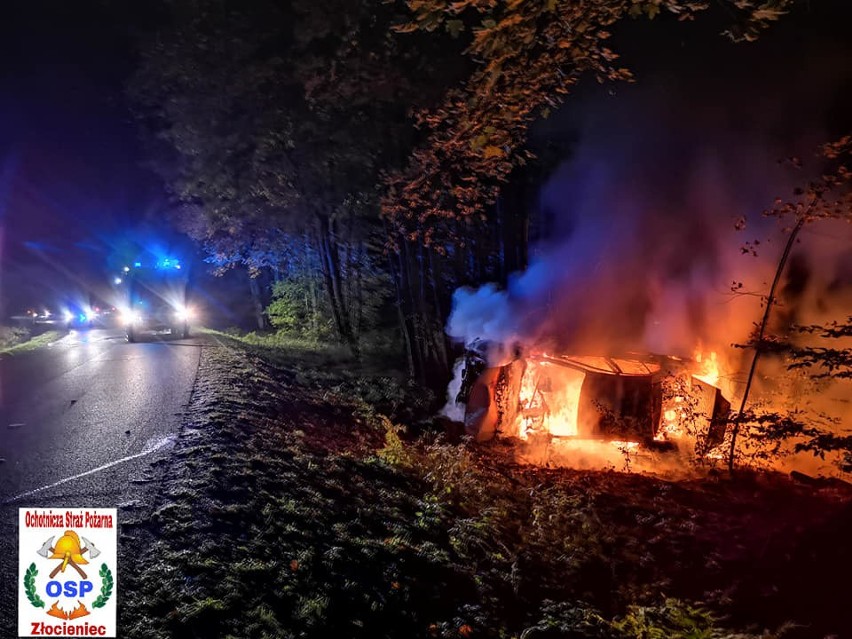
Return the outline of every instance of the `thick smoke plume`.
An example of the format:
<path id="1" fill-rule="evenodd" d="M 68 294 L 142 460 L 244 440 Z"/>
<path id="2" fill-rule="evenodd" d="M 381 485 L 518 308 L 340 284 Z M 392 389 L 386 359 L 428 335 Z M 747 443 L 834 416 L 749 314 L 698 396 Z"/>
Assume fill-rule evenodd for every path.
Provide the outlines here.
<path id="1" fill-rule="evenodd" d="M 659 52 L 640 55 L 630 51 L 637 43 L 624 35 L 625 62 L 638 66 L 637 85 L 585 89 L 539 135 L 567 129 L 576 131 L 578 142 L 542 191 L 543 210 L 534 221 L 544 241 L 533 247 L 530 268 L 512 278 L 506 291 L 491 285 L 458 291 L 446 332 L 455 339 L 491 338 L 497 341 L 554 341 L 561 347 L 589 351 L 638 349 L 690 355 L 697 344 L 724 346 L 748 333 L 759 309 L 759 298 L 731 295 L 731 282 L 743 282 L 740 292 L 764 294 L 785 240 L 782 226 L 759 215 L 778 196 L 786 197 L 808 177 L 778 161 L 794 155 L 804 159 L 806 170 L 818 171 L 817 146 L 829 139 L 828 115 L 842 107 L 842 87 L 852 85 L 852 73 L 843 65 L 852 58 L 851 46 L 824 39 L 790 50 L 792 34 L 782 30 L 752 48 L 738 48 L 701 29 L 689 34 L 679 27 L 639 38 L 659 37 Z M 825 226 L 806 233 L 797 249 L 799 265 L 810 275 L 806 288 L 826 290 L 848 268 L 850 233 Z M 792 59 L 783 76 L 796 85 L 796 91 L 778 81 L 779 54 Z M 741 253 L 744 242 L 759 239 L 758 257 Z M 676 53 L 683 69 L 665 72 Z M 736 231 L 738 219 L 748 217 L 746 231 Z M 680 40 L 695 37 L 691 48 Z"/>
<path id="2" fill-rule="evenodd" d="M 837 84 L 852 78 L 790 69 L 790 77 L 802 82 L 792 97 L 763 69 L 777 63 L 777 43 L 771 42 L 753 58 L 741 50 L 730 62 L 744 68 L 715 69 L 716 75 L 728 76 L 725 84 L 701 76 L 701 65 L 695 64 L 699 81 L 640 76 L 638 85 L 620 88 L 614 97 L 595 90 L 573 102 L 553 126 L 575 126 L 579 142 L 542 190 L 543 213 L 535 221 L 544 240 L 532 249 L 529 269 L 514 275 L 504 291 L 491 284 L 457 290 L 446 332 L 457 341 L 492 340 L 491 365 L 505 363 L 515 343 L 576 354 L 615 355 L 638 351 L 691 357 L 697 349 L 717 352 L 726 375 L 719 385 L 733 401 L 742 391 L 746 352 L 731 345 L 746 343 L 759 315 L 786 238 L 784 223 L 760 216 L 777 196 L 789 197 L 794 187 L 807 181 L 807 170 L 818 171 L 817 146 L 831 138 L 825 127 L 825 113 L 836 106 Z M 806 230 L 796 246 L 778 312 L 802 324 L 843 319 L 852 312 L 852 233 L 849 225 L 819 222 Z M 803 157 L 806 170 L 796 172 L 778 159 L 793 156 Z M 742 250 L 743 244 L 757 240 L 756 255 Z M 829 43 L 820 55 L 839 55 Z"/>

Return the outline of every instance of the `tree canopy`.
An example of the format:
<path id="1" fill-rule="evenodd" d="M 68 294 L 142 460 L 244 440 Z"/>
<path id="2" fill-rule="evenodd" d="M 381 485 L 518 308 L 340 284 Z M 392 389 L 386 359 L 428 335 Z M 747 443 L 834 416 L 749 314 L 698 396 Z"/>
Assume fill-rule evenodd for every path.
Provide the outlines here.
<path id="1" fill-rule="evenodd" d="M 632 80 L 629 69 L 618 64 L 619 55 L 607 45 L 613 25 L 626 18 L 652 17 L 666 11 L 684 21 L 709 7 L 707 0 L 552 0 L 536 2 L 485 0 L 408 0 L 413 19 L 395 28 L 400 33 L 445 31 L 455 37 L 466 38 L 465 55 L 475 62 L 473 70 L 460 87 L 450 88 L 439 107 L 416 112 L 416 123 L 427 132 L 426 142 L 413 152 L 407 168 L 391 177 L 382 209 L 404 233 L 430 244 L 447 220 L 479 218 L 493 201 L 513 170 L 531 158 L 526 145 L 530 125 L 559 106 L 581 78 L 591 76 L 599 82 Z M 734 22 L 726 34 L 736 40 L 750 40 L 784 13 L 794 0 L 729 0 L 723 3 L 733 14 Z"/>
<path id="2" fill-rule="evenodd" d="M 151 135 L 158 168 L 178 201 L 184 228 L 202 243 L 219 269 L 243 263 L 254 275 L 268 269 L 276 277 L 320 277 L 339 339 L 356 346 L 356 325 L 366 302 L 359 299 L 363 274 L 383 269 L 392 283 L 400 327 L 411 369 L 425 376 L 430 368 L 446 373 L 449 364 L 444 326 L 454 288 L 496 273 L 506 278 L 508 256 L 514 255 L 511 269 L 524 268 L 530 213 L 522 206 L 508 213 L 497 203 L 511 177 L 528 171 L 533 155 L 527 142 L 531 125 L 559 106 L 583 76 L 601 81 L 628 81 L 633 77 L 608 44 L 611 30 L 620 20 L 668 15 L 687 20 L 709 7 L 706 0 L 549 0 L 545 2 L 482 0 L 414 0 L 380 3 L 338 0 L 258 0 L 249 4 L 219 0 L 163 0 L 164 21 L 142 45 L 142 62 L 130 90 Z M 729 38 L 749 40 L 784 13 L 793 0 L 725 0 L 721 4 L 732 12 Z"/>

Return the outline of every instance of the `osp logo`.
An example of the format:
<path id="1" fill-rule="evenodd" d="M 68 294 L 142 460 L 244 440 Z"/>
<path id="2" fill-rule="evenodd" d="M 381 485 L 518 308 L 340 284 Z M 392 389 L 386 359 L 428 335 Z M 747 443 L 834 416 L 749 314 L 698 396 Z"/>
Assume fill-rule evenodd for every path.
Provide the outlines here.
<path id="1" fill-rule="evenodd" d="M 60 511 L 53 509 L 19 509 L 19 636 L 90 637 L 116 637 L 116 552 L 117 526 L 115 509 L 77 509 Z"/>

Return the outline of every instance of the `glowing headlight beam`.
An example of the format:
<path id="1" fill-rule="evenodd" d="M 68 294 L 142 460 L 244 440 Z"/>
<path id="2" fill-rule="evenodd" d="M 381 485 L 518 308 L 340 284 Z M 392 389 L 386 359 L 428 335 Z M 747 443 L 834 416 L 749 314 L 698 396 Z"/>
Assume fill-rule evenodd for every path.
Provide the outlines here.
<path id="1" fill-rule="evenodd" d="M 129 308 L 121 308 L 119 311 L 119 316 L 121 324 L 125 326 L 141 323 L 142 319 L 141 313 L 133 310 Z"/>
<path id="2" fill-rule="evenodd" d="M 193 313 L 192 309 L 182 305 L 175 307 L 175 317 L 180 321 L 185 322 L 189 320 L 193 317 Z"/>

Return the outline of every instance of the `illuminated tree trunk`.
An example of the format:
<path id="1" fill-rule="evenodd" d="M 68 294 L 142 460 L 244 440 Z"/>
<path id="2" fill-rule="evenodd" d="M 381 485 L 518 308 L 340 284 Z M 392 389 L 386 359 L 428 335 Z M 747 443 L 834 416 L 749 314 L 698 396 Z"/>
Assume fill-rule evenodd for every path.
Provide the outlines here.
<path id="1" fill-rule="evenodd" d="M 260 288 L 256 277 L 249 273 L 249 285 L 253 308 L 258 329 L 263 330 L 267 327 L 264 312 L 264 306 L 262 302 Z"/>
<path id="2" fill-rule="evenodd" d="M 734 420 L 728 459 L 728 470 L 732 475 L 734 466 L 736 450 L 736 441 L 760 356 L 764 338 L 772 307 L 776 298 L 776 291 L 794 243 L 807 218 L 807 213 L 800 217 L 796 225 L 791 232 L 780 260 L 770 289 L 765 308 L 755 341 L 754 354 L 752 360 L 739 410 Z"/>

